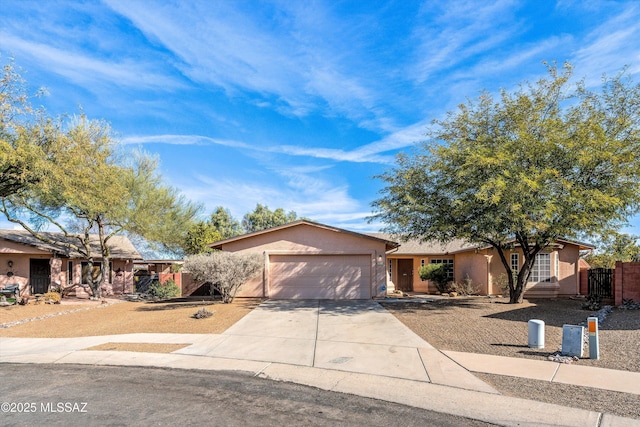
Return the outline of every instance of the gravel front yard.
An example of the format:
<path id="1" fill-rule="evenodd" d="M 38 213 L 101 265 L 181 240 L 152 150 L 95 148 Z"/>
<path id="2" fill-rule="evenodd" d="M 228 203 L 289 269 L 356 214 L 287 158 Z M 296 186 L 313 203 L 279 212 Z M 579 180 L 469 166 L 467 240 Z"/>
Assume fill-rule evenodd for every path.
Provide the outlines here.
<path id="1" fill-rule="evenodd" d="M 84 304 L 71 300 L 59 305 L 37 305 L 0 307 L 0 324 L 12 322 L 21 319 L 35 318 L 68 311 L 72 312 L 40 320 L 31 321 L 7 328 L 0 328 L 0 337 L 60 338 L 138 333 L 179 333 L 216 334 L 221 333 L 247 314 L 261 302 L 260 300 L 237 300 L 230 305 L 206 300 L 191 299 L 168 302 L 124 302 L 113 300 L 109 305 L 98 302 L 85 302 Z M 201 308 L 205 308 L 209 311 L 213 311 L 214 315 L 205 319 L 195 319 L 190 317 Z"/>
<path id="2" fill-rule="evenodd" d="M 417 334 L 438 349 L 544 360 L 561 346 L 563 324 L 577 324 L 585 320 L 592 313 L 581 309 L 582 301 L 569 299 L 547 300 L 532 300 L 519 305 L 511 305 L 498 298 L 475 297 L 437 300 L 429 303 L 397 302 L 382 302 L 383 306 Z M 506 395 L 609 413 L 627 417 L 640 418 L 640 396 L 576 386 L 497 375 L 474 374 Z M 604 322 L 600 330 L 600 360 L 581 359 L 575 363 L 581 365 L 640 372 L 640 310 L 614 310 Z M 528 349 L 528 323 L 531 318 L 545 321 L 545 349 Z M 588 358 L 588 347 L 584 353 Z"/>
<path id="3" fill-rule="evenodd" d="M 560 349 L 562 341 L 562 325 L 567 324 L 576 325 L 586 320 L 591 312 L 581 309 L 582 300 L 565 299 L 545 300 L 533 300 L 517 305 L 509 304 L 499 298 L 474 297 L 470 298 L 447 298 L 425 303 L 402 302 L 382 302 L 383 306 L 417 334 L 438 349 L 543 360 Z M 614 309 L 600 328 L 600 360 L 588 360 L 588 348 L 585 347 L 585 357 L 576 363 L 581 365 L 640 372 L 640 310 L 624 310 Z M 528 322 L 531 318 L 545 321 L 545 349 L 528 348 Z"/>

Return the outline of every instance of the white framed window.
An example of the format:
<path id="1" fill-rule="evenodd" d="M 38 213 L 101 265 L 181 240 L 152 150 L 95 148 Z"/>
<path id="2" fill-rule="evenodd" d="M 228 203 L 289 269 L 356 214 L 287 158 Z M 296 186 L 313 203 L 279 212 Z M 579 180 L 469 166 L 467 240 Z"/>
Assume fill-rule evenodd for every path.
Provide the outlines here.
<path id="1" fill-rule="evenodd" d="M 431 258 L 430 263 L 435 264 L 446 264 L 448 268 L 447 269 L 447 274 L 449 279 L 452 280 L 454 279 L 454 260 L 452 259 L 432 259 Z"/>
<path id="2" fill-rule="evenodd" d="M 529 282 L 533 282 L 537 283 L 542 282 L 551 282 L 551 258 L 550 253 L 540 253 L 536 255 L 536 259 L 532 268 L 531 274 L 529 278 Z"/>
<path id="3" fill-rule="evenodd" d="M 519 254 L 515 253 L 512 253 L 511 256 L 510 262 L 512 272 L 518 272 L 519 270 Z"/>

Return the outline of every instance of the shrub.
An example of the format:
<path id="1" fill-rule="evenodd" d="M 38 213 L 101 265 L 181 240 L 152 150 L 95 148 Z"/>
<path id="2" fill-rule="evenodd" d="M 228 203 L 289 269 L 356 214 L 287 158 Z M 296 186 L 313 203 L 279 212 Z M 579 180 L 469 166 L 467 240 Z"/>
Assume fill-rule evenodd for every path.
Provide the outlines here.
<path id="1" fill-rule="evenodd" d="M 422 280 L 428 280 L 433 282 L 440 293 L 448 292 L 448 268 L 447 264 L 434 264 L 427 264 L 423 266 L 419 269 L 419 275 Z"/>
<path id="2" fill-rule="evenodd" d="M 232 302 L 238 289 L 248 280 L 263 271 L 263 256 L 260 254 L 247 254 L 216 251 L 210 254 L 206 254 L 192 255 L 185 260 L 184 269 L 190 273 L 196 282 L 208 282 L 212 284 L 211 288 L 212 292 L 216 290 L 221 294 L 223 303 L 228 303 Z"/>
<path id="3" fill-rule="evenodd" d="M 154 281 L 149 287 L 148 292 L 151 296 L 161 299 L 167 299 L 176 297 L 180 295 L 180 289 L 172 279 L 168 279 L 164 284 L 159 283 L 158 281 Z"/>
<path id="4" fill-rule="evenodd" d="M 204 308 L 201 308 L 195 313 L 190 317 L 197 319 L 202 319 L 210 317 L 215 313 Z"/>
<path id="5" fill-rule="evenodd" d="M 462 296 L 477 295 L 479 290 L 476 286 L 473 285 L 472 280 L 467 274 L 465 278 L 462 282 L 451 282 L 450 287 L 453 292 L 457 292 L 457 294 Z"/>
<path id="6" fill-rule="evenodd" d="M 55 304 L 59 304 L 60 303 L 61 295 L 60 293 L 52 291 L 51 291 L 49 292 L 48 292 L 43 295 L 43 299 L 45 303 Z"/>

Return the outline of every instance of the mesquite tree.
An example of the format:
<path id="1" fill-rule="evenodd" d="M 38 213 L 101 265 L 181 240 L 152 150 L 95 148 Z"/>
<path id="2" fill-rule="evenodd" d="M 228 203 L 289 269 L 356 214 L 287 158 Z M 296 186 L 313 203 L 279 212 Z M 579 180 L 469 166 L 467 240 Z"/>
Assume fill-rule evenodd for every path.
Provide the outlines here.
<path id="1" fill-rule="evenodd" d="M 521 87 L 513 92 L 502 91 L 498 100 L 487 93 L 462 105 L 443 120 L 435 120 L 427 135 L 431 138 L 413 154 L 400 154 L 394 169 L 380 176 L 385 185 L 374 207 L 377 211 L 373 218 L 388 224 L 385 230 L 405 237 L 445 242 L 458 238 L 496 249 L 509 281 L 510 303 L 520 303 L 537 255 L 560 237 L 571 238 L 583 234 L 596 234 L 619 227 L 640 208 L 640 85 L 633 84 L 623 71 L 614 78 L 604 78 L 603 85 L 596 91 L 588 89 L 582 82 L 570 83 L 571 67 L 566 64 L 562 73 L 554 66 L 548 66 L 549 77 Z M 516 246 L 522 250 L 525 261 L 513 275 L 507 252 Z"/>

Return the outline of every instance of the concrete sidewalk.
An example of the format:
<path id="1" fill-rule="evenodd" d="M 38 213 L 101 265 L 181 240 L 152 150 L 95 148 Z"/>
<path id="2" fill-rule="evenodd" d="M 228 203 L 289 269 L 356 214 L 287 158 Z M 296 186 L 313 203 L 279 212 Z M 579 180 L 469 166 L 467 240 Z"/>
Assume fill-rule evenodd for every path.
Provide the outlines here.
<path id="1" fill-rule="evenodd" d="M 134 334 L 62 339 L 38 339 L 2 338 L 0 344 L 0 363 L 61 363 L 163 367 L 167 368 L 241 371 L 265 378 L 299 383 L 337 392 L 344 392 L 477 419 L 501 425 L 574 425 L 579 426 L 640 425 L 640 420 L 627 419 L 606 414 L 503 396 L 490 386 L 474 376 L 470 371 L 516 376 L 618 391 L 640 395 L 640 374 L 573 365 L 562 365 L 550 362 L 453 352 L 440 352 L 412 332 L 375 301 L 266 301 L 221 335 L 175 334 Z M 159 343 L 185 344 L 184 348 L 167 354 L 103 351 L 83 351 L 89 347 L 110 342 Z"/>

